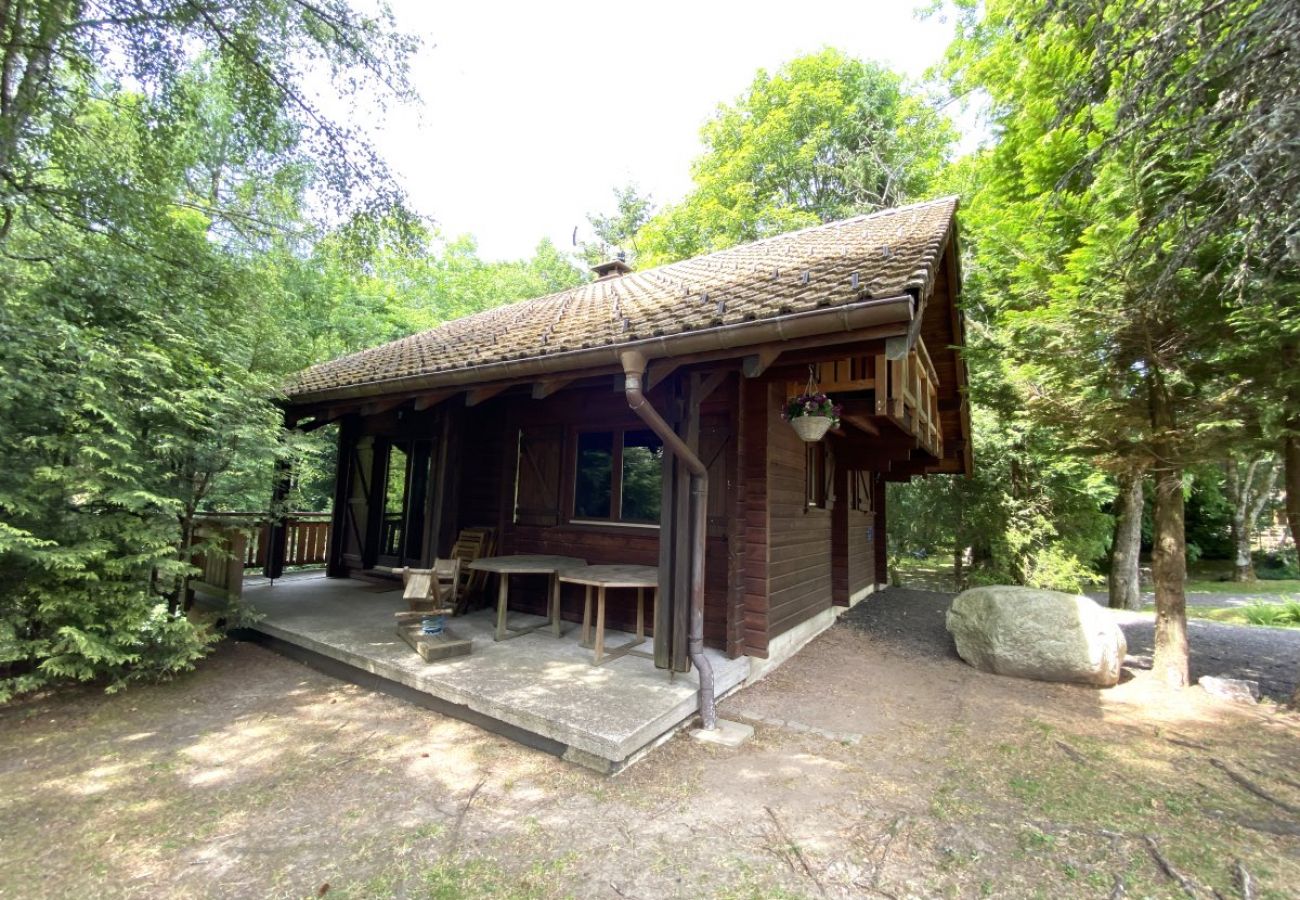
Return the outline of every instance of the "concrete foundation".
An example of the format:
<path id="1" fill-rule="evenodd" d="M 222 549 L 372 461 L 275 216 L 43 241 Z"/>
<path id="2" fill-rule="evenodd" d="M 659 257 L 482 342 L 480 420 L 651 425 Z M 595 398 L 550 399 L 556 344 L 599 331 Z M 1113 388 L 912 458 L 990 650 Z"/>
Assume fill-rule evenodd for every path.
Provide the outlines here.
<path id="1" fill-rule="evenodd" d="M 250 629 L 252 636 L 331 674 L 394 693 L 445 713 L 460 717 L 607 774 L 618 771 L 696 716 L 698 682 L 693 672 L 671 676 L 648 659 L 626 656 L 598 668 L 591 665 L 591 651 L 578 645 L 578 625 L 565 622 L 565 634 L 557 640 L 545 629 L 499 643 L 493 640 L 494 612 L 483 609 L 452 621 L 457 636 L 473 641 L 470 655 L 426 663 L 396 634 L 394 612 L 406 608 L 400 590 L 377 591 L 366 582 L 299 575 L 271 583 L 249 583 L 244 600 L 264 617 Z M 706 650 L 715 672 L 717 696 L 721 697 L 745 683 L 750 670 L 750 658 L 728 659 L 720 651 Z M 616 644 L 632 636 L 609 631 L 606 641 Z M 522 614 L 511 614 L 511 622 L 541 621 Z"/>
<path id="2" fill-rule="evenodd" d="M 731 748 L 736 748 L 742 745 L 752 737 L 754 732 L 753 726 L 738 722 L 718 718 L 715 728 L 710 730 L 698 728 L 691 731 L 691 736 L 698 741 Z"/>

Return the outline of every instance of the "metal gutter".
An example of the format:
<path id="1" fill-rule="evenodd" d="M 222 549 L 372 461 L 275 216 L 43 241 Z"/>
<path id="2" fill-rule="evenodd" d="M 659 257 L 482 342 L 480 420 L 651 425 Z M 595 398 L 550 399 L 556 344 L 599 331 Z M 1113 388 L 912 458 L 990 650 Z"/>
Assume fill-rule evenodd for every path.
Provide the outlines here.
<path id="1" fill-rule="evenodd" d="M 647 360 L 690 354 L 741 349 L 757 345 L 861 330 L 883 325 L 911 323 L 916 301 L 909 293 L 898 296 L 867 300 L 831 307 L 597 347 L 472 366 L 442 372 L 380 380 L 295 394 L 287 398 L 287 404 L 292 406 L 441 388 L 468 387 L 503 381 L 522 381 L 544 375 L 618 365 L 624 353 L 635 352 Z"/>
<path id="2" fill-rule="evenodd" d="M 619 356 L 625 375 L 625 393 L 630 407 L 663 442 L 665 446 L 690 472 L 690 504 L 692 527 L 690 544 L 691 570 L 690 574 L 691 600 L 687 645 L 689 658 L 699 674 L 699 709 L 703 728 L 710 731 L 717 727 L 714 678 L 711 664 L 704 654 L 703 637 L 705 564 L 707 529 L 707 467 L 646 399 L 642 391 L 642 383 L 647 361 L 642 353 L 628 349 Z"/>

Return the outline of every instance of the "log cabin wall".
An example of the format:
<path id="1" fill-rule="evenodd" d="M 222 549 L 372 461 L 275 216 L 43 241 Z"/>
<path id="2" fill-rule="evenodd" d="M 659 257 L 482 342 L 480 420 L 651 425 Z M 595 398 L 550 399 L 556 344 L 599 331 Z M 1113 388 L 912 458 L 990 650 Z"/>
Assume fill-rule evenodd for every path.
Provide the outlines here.
<path id="1" fill-rule="evenodd" d="M 846 493 L 842 495 L 845 509 L 846 532 L 845 551 L 847 570 L 845 606 L 862 598 L 876 583 L 875 549 L 877 532 L 875 527 L 874 496 L 875 473 L 868 471 L 851 471 L 846 473 Z"/>
<path id="2" fill-rule="evenodd" d="M 807 446 L 780 416 L 785 391 L 782 383 L 768 385 L 767 431 L 768 607 L 768 638 L 774 638 L 832 606 L 831 509 L 810 507 L 806 498 Z"/>
<path id="3" fill-rule="evenodd" d="M 579 557 L 591 564 L 625 563 L 654 566 L 659 564 L 659 527 L 650 525 L 573 523 L 577 435 L 580 430 L 644 429 L 644 425 L 630 410 L 620 386 L 611 378 L 596 386 L 565 389 L 542 401 L 526 396 L 503 395 L 464 411 L 459 464 L 448 469 L 461 477 L 456 518 L 461 527 L 492 526 L 499 538 L 495 554 L 547 554 Z M 700 455 L 710 469 L 710 513 L 706 559 L 705 644 L 737 654 L 742 649 L 728 642 L 728 598 L 730 594 L 728 540 L 729 511 L 734 502 L 736 443 L 732 437 L 735 384 L 723 385 L 701 408 Z M 630 591 L 612 591 L 608 597 L 607 620 L 609 627 L 626 630 L 635 626 L 635 594 Z M 522 578 L 511 583 L 512 608 L 541 614 L 544 610 L 543 583 Z M 568 621 L 581 621 L 584 595 L 578 587 L 566 586 L 562 594 L 562 615 Z M 651 391 L 650 400 L 666 415 L 661 393 Z M 647 609 L 647 630 L 652 632 L 652 618 Z"/>

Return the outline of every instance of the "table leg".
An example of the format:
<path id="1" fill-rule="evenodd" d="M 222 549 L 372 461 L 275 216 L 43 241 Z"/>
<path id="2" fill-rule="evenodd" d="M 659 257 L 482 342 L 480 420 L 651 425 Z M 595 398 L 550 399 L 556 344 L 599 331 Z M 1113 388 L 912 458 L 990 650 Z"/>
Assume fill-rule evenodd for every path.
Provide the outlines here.
<path id="1" fill-rule="evenodd" d="M 599 585 L 597 595 L 597 612 L 594 657 L 594 664 L 599 665 L 604 654 L 604 633 L 605 627 L 606 589 L 604 585 Z"/>
<path id="2" fill-rule="evenodd" d="M 508 574 L 501 572 L 499 578 L 497 616 L 495 635 L 495 641 L 500 641 L 506 638 L 506 624 L 508 589 Z"/>
<path id="3" fill-rule="evenodd" d="M 639 641 L 644 641 L 644 588 L 637 588 L 637 620 L 636 636 Z"/>
<path id="4" fill-rule="evenodd" d="M 592 585 L 585 585 L 584 608 L 582 630 L 582 638 L 581 642 L 582 646 L 590 646 L 590 630 L 592 595 Z"/>
<path id="5" fill-rule="evenodd" d="M 557 572 L 549 575 L 551 596 L 551 607 L 550 611 L 553 634 L 558 639 L 561 635 L 561 590 Z"/>

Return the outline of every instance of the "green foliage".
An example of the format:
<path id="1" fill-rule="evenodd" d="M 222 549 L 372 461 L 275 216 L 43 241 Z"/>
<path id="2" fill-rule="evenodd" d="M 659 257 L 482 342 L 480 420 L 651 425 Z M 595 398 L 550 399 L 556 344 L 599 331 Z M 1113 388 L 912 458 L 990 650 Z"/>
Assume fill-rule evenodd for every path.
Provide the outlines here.
<path id="1" fill-rule="evenodd" d="M 581 248 L 581 256 L 590 267 L 610 259 L 622 252 L 630 265 L 635 265 L 638 253 L 637 234 L 655 213 L 655 205 L 649 196 L 643 196 L 635 183 L 614 190 L 615 210 L 610 214 L 593 214 L 588 216 L 588 221 L 596 235 L 596 242 L 584 243 Z"/>
<path id="2" fill-rule="evenodd" d="M 925 196 L 949 154 L 956 132 L 924 96 L 908 87 L 896 73 L 828 49 L 792 60 L 774 73 L 759 70 L 748 91 L 730 105 L 722 105 L 700 133 L 706 149 L 693 165 L 694 190 L 681 202 L 659 211 L 636 235 L 636 245 L 643 263 L 654 265 L 689 257 L 767 236 L 890 206 Z"/>
<path id="3" fill-rule="evenodd" d="M 1242 609 L 1242 615 L 1249 624 L 1277 627 L 1286 626 L 1300 626 L 1300 601 L 1290 600 L 1281 604 L 1272 604 L 1260 602 L 1252 603 Z"/>

